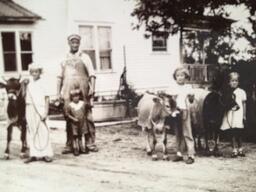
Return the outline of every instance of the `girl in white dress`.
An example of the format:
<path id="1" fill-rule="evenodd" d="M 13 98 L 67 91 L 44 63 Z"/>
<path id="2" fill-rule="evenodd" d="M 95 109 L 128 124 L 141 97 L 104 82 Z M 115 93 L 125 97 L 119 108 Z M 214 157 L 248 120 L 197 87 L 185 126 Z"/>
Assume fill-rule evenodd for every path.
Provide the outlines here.
<path id="1" fill-rule="evenodd" d="M 49 96 L 47 96 L 45 86 L 46 88 L 45 82 L 43 82 L 41 78 L 42 69 L 39 65 L 33 64 L 29 64 L 29 70 L 31 78 L 27 87 L 26 98 L 26 116 L 28 127 L 28 138 L 30 150 L 29 157 L 24 163 L 29 163 L 36 160 L 41 159 L 47 162 L 52 162 L 53 152 L 50 141 L 49 130 L 46 124 L 46 120 L 48 115 L 49 107 Z"/>
<path id="2" fill-rule="evenodd" d="M 236 72 L 231 72 L 229 75 L 229 86 L 233 89 L 233 93 L 235 97 L 236 104 L 240 107 L 237 109 L 232 109 L 227 112 L 224 116 L 223 121 L 221 126 L 221 130 L 226 130 L 230 131 L 231 139 L 231 143 L 233 150 L 232 155 L 230 156 L 234 157 L 241 156 L 245 156 L 244 152 L 242 148 L 242 136 L 244 128 L 244 121 L 246 118 L 246 101 L 247 97 L 246 96 L 246 92 L 242 89 L 238 87 L 239 85 L 239 74 Z"/>

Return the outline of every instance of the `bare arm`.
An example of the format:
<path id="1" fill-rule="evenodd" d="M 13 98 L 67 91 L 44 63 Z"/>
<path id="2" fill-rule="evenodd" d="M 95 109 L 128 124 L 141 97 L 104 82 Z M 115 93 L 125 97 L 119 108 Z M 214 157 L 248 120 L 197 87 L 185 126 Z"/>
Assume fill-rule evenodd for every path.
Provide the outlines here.
<path id="1" fill-rule="evenodd" d="M 242 106 L 243 104 L 243 119 L 246 120 L 246 101 L 243 101 Z"/>
<path id="2" fill-rule="evenodd" d="M 46 96 L 45 99 L 45 112 L 41 118 L 42 121 L 45 121 L 49 113 L 49 105 L 50 101 L 49 96 Z"/>
<path id="3" fill-rule="evenodd" d="M 57 81 L 57 95 L 59 99 L 61 94 L 62 85 L 63 81 L 62 83 L 62 78 L 58 78 Z"/>

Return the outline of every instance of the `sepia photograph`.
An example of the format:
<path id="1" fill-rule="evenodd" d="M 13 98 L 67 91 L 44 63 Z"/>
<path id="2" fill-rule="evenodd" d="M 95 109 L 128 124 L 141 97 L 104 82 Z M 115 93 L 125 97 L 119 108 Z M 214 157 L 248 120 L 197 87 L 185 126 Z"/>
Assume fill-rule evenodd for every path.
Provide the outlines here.
<path id="1" fill-rule="evenodd" d="M 0 192 L 184 192 L 256 192 L 256 0 L 0 0 Z"/>

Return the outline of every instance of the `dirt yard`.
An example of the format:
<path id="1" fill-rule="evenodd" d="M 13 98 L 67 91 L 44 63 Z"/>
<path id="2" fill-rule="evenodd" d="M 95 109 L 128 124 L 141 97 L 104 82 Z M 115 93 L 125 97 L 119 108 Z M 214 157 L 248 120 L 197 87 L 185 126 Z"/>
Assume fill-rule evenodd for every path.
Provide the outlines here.
<path id="1" fill-rule="evenodd" d="M 49 164 L 40 161 L 26 165 L 19 157 L 19 150 L 20 146 L 18 129 L 14 131 L 14 140 L 11 146 L 12 155 L 10 160 L 4 160 L 3 158 L 6 141 L 6 131 L 2 122 L 0 125 L 0 154 L 1 158 L 0 163 L 0 192 L 7 192 L 94 192 L 163 192 L 195 192 L 256 192 L 256 144 L 246 143 L 246 147 L 247 157 L 232 159 L 229 157 L 230 146 L 226 143 L 222 144 L 221 148 L 224 153 L 224 157 L 217 158 L 211 157 L 197 157 L 195 164 L 187 165 L 183 162 L 175 163 L 171 161 L 152 161 L 146 154 L 144 150 L 144 145 L 145 141 L 139 129 L 135 128 L 137 126 L 125 125 L 118 125 L 107 127 L 97 127 L 97 142 L 100 149 L 99 153 L 92 153 L 75 157 L 71 154 L 67 155 L 61 155 L 61 151 L 64 145 L 65 139 L 64 129 L 59 129 L 51 130 L 51 137 L 55 153 L 55 157 L 53 162 Z M 168 146 L 170 158 L 174 158 L 174 137 L 168 134 Z M 159 144 L 158 151 L 162 148 Z"/>

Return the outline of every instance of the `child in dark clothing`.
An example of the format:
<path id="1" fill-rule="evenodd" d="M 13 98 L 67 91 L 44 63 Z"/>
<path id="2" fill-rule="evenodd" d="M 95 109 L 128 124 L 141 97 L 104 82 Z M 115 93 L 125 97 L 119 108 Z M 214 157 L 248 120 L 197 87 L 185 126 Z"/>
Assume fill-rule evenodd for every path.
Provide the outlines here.
<path id="1" fill-rule="evenodd" d="M 89 151 L 87 145 L 87 140 L 85 136 L 85 148 L 83 148 L 82 141 L 82 136 L 86 135 L 88 132 L 88 128 L 86 120 L 86 105 L 84 101 L 80 100 L 81 96 L 81 90 L 79 89 L 74 89 L 70 91 L 70 99 L 71 101 L 68 106 L 66 110 L 67 110 L 66 113 L 71 125 L 73 138 L 72 140 L 73 144 L 73 153 L 76 157 L 77 156 L 81 153 L 83 153 L 87 154 Z"/>

